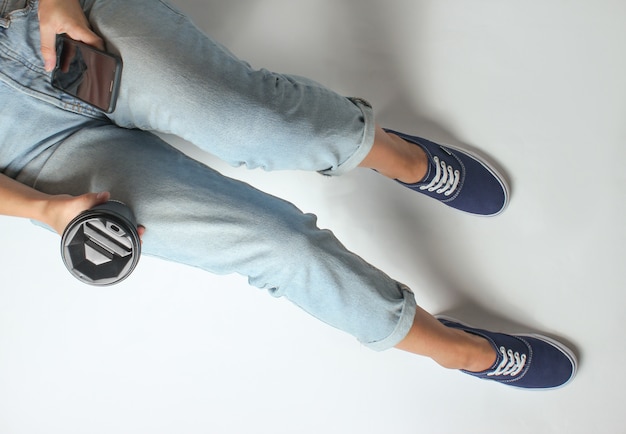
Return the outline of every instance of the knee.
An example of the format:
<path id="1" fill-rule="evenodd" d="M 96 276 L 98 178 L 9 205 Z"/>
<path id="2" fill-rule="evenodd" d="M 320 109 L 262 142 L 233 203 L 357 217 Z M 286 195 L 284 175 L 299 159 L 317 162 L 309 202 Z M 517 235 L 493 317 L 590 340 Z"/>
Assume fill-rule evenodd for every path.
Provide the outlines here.
<path id="1" fill-rule="evenodd" d="M 317 228 L 315 216 L 306 215 L 297 222 L 290 222 L 280 227 L 269 228 L 266 233 L 268 237 L 263 243 L 263 252 L 258 263 L 262 265 L 254 274 L 249 274 L 249 280 L 252 285 L 266 289 L 274 296 L 279 297 L 289 294 L 291 288 L 307 286 L 312 287 L 319 285 L 315 281 L 320 279 L 322 275 L 332 274 L 333 266 L 338 260 L 339 253 L 338 242 L 330 231 Z"/>

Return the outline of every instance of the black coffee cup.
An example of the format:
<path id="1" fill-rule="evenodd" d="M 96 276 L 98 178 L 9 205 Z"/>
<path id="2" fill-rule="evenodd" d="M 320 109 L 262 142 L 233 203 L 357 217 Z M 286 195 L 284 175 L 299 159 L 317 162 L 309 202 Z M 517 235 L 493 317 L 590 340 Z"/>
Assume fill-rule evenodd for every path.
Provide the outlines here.
<path id="1" fill-rule="evenodd" d="M 139 260 L 141 252 L 141 243 L 134 214 L 129 207 L 119 201 L 109 201 L 85 211 L 72 220 L 64 231 L 61 241 L 61 252 L 63 261 L 70 272 L 81 281 L 88 284 L 101 286 L 110 285 L 120 282 L 131 274 Z"/>

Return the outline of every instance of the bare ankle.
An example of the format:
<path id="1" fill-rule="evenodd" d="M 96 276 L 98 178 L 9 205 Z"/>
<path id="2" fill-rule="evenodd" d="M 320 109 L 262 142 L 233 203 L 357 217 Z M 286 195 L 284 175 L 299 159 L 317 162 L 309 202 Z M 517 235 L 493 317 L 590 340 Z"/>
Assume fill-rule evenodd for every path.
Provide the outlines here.
<path id="1" fill-rule="evenodd" d="M 479 336 L 467 333 L 460 330 L 449 330 L 456 333 L 460 339 L 456 345 L 456 349 L 448 354 L 445 359 L 434 360 L 443 367 L 450 369 L 460 369 L 472 372 L 481 372 L 490 369 L 494 364 L 496 360 L 496 354 L 491 344 L 485 339 Z"/>
<path id="2" fill-rule="evenodd" d="M 485 339 L 476 335 L 469 335 L 475 342 L 471 356 L 467 358 L 464 367 L 461 369 L 472 372 L 481 372 L 490 369 L 495 363 L 497 356 L 493 346 Z M 470 333 L 462 332 L 468 334 Z"/>
<path id="3" fill-rule="evenodd" d="M 428 168 L 428 162 L 427 157 L 422 148 L 406 141 L 398 136 L 391 134 L 391 136 L 398 146 L 399 152 L 404 156 L 402 162 L 405 164 L 400 165 L 398 175 L 394 178 L 406 183 L 411 184 L 419 182 L 423 180 L 427 174 Z"/>
<path id="4" fill-rule="evenodd" d="M 428 162 L 426 154 L 421 147 L 406 141 L 400 137 L 394 134 L 385 132 L 382 128 L 377 127 L 376 132 L 375 141 L 371 151 L 362 162 L 360 166 L 374 169 L 383 175 L 392 179 L 396 179 L 408 184 L 412 184 L 420 181 L 425 177 L 428 170 Z"/>

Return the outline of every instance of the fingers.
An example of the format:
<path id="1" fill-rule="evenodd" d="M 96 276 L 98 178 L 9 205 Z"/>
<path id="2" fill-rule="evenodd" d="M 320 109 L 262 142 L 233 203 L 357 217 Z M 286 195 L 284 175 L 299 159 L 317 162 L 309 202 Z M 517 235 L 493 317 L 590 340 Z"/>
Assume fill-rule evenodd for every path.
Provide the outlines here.
<path id="1" fill-rule="evenodd" d="M 110 193 L 105 191 L 104 192 L 94 193 L 88 193 L 84 195 L 83 195 L 89 204 L 85 209 L 87 209 L 99 204 L 103 203 L 109 200 L 110 198 Z"/>
<path id="2" fill-rule="evenodd" d="M 87 27 L 78 27 L 72 31 L 68 31 L 67 33 L 70 38 L 80 41 L 88 45 L 92 46 L 101 50 L 104 50 L 104 43 L 102 39 L 90 29 Z"/>
<path id="3" fill-rule="evenodd" d="M 39 12 L 41 51 L 45 68 L 48 72 L 53 70 L 56 64 L 56 35 L 65 33 L 71 38 L 95 47 L 102 50 L 104 49 L 104 43 L 102 39 L 90 29 L 89 23 L 82 10 L 80 3 L 75 0 L 66 0 L 62 1 L 54 0 L 40 0 L 38 14 Z"/>
<path id="4" fill-rule="evenodd" d="M 78 196 L 64 195 L 56 195 L 50 196 L 41 221 L 47 224 L 56 230 L 56 232 L 62 235 L 66 227 L 72 220 L 83 212 L 95 206 L 110 200 L 111 196 L 109 192 L 105 191 L 97 193 L 86 193 Z M 141 240 L 147 228 L 142 225 L 138 225 L 137 230 Z"/>
<path id="5" fill-rule="evenodd" d="M 85 200 L 88 205 L 85 209 L 93 208 L 92 207 L 110 200 L 110 196 L 111 196 L 109 192 L 101 192 L 99 193 L 88 193 L 81 196 L 77 197 L 77 200 L 81 198 Z M 141 239 L 145 233 L 146 229 L 143 225 L 137 225 L 137 231 L 140 238 Z"/>
<path id="6" fill-rule="evenodd" d="M 142 239 L 144 234 L 146 230 L 146 228 L 142 225 L 138 225 L 137 229 L 138 233 L 139 236 L 142 244 L 143 244 L 143 239 Z"/>
<path id="7" fill-rule="evenodd" d="M 44 67 L 47 72 L 51 72 L 55 67 L 57 62 L 56 43 L 57 32 L 47 32 L 41 31 L 41 51 L 44 62 Z M 104 51 L 104 42 L 99 36 L 89 29 L 84 27 L 77 27 L 73 29 L 65 32 L 70 38 L 84 43 Z"/>
<path id="8" fill-rule="evenodd" d="M 87 193 L 77 196 L 64 195 L 60 195 L 57 199 L 61 200 L 65 200 L 68 206 L 72 208 L 76 214 L 100 204 L 105 202 L 110 199 L 110 193 L 105 191 L 97 193 L 95 192 Z"/>

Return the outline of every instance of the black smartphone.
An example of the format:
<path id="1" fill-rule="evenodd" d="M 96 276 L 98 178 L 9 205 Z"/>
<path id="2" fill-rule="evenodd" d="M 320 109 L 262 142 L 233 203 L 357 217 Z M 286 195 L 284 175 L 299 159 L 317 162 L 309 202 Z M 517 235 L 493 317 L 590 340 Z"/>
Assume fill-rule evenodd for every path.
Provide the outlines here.
<path id="1" fill-rule="evenodd" d="M 115 108 L 122 70 L 122 62 L 119 57 L 102 51 L 81 42 L 73 40 L 64 34 L 57 36 L 56 44 L 57 62 L 52 74 L 52 85 L 57 88 L 107 113 L 113 112 Z"/>

